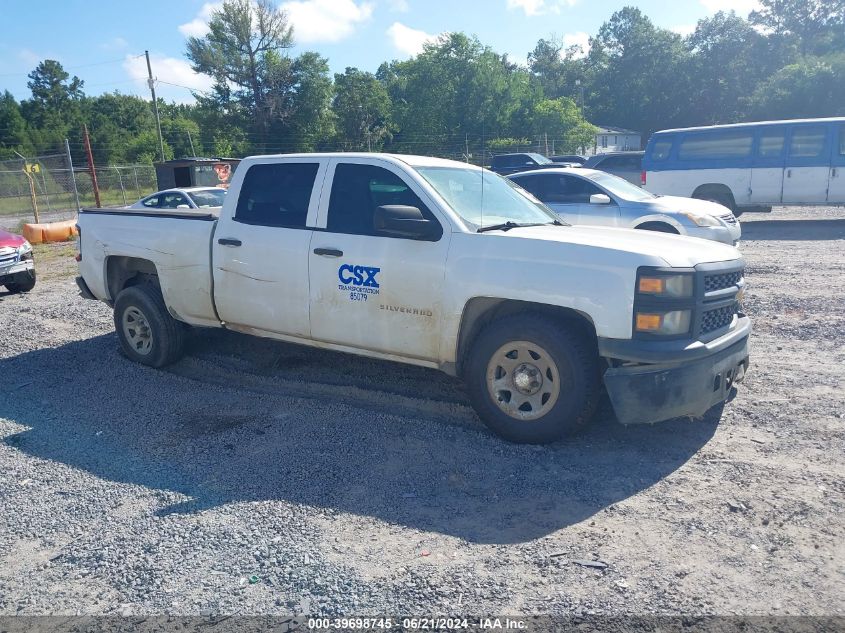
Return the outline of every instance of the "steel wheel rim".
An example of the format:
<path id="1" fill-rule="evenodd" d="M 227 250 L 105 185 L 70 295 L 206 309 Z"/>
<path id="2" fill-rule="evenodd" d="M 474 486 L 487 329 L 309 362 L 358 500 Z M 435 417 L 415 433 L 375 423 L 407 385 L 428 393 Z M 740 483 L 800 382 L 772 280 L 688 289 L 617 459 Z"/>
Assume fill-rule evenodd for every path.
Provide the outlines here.
<path id="1" fill-rule="evenodd" d="M 549 353 L 539 345 L 526 341 L 514 341 L 502 345 L 492 356 L 487 366 L 486 381 L 489 396 L 504 413 L 515 420 L 530 421 L 540 418 L 553 408 L 559 398 L 561 390 L 561 381 L 559 369 Z"/>
<path id="2" fill-rule="evenodd" d="M 151 352 L 153 343 L 153 335 L 147 319 L 143 312 L 136 307 L 132 306 L 123 311 L 122 324 L 124 336 L 130 347 L 137 353 L 141 355 L 147 355 Z"/>

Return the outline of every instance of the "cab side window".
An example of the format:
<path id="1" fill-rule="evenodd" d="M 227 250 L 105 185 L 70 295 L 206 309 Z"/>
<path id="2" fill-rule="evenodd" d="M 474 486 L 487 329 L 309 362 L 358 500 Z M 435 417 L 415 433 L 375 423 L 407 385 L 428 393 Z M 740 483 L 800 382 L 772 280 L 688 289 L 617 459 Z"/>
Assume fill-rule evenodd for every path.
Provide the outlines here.
<path id="1" fill-rule="evenodd" d="M 175 209 L 179 207 L 180 205 L 189 206 L 188 202 L 182 194 L 176 193 L 169 193 L 161 195 L 160 208 Z"/>
<path id="2" fill-rule="evenodd" d="M 159 208 L 159 196 L 151 196 L 143 201 L 143 206 L 149 208 Z"/>
<path id="3" fill-rule="evenodd" d="M 328 210 L 327 227 L 328 232 L 360 235 L 383 236 L 374 229 L 374 213 L 379 206 L 400 205 L 417 207 L 426 219 L 437 221 L 429 210 L 404 181 L 395 174 L 383 168 L 369 165 L 340 163 L 335 170 Z"/>
<path id="4" fill-rule="evenodd" d="M 241 223 L 265 226 L 293 228 L 305 228 L 311 195 L 319 167 L 319 163 L 271 163 L 252 165 L 245 175 L 238 200 L 234 220 Z"/>

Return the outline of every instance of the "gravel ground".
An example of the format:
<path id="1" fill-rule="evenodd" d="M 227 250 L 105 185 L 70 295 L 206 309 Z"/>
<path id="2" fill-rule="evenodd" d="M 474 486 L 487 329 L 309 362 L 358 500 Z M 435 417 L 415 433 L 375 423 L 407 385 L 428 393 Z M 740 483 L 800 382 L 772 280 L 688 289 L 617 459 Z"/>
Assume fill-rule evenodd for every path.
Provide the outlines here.
<path id="1" fill-rule="evenodd" d="M 845 384 L 845 209 L 806 208 L 743 216 L 749 287 L 747 307 L 754 320 L 752 369 L 733 400 L 697 421 L 681 420 L 630 429 L 617 424 L 606 401 L 590 429 L 577 438 L 546 447 L 513 446 L 492 437 L 477 420 L 459 383 L 434 371 L 319 351 L 218 331 L 196 332 L 186 358 L 166 371 L 147 369 L 119 356 L 108 306 L 78 298 L 72 278 L 76 271 L 67 245 L 38 248 L 39 284 L 30 295 L 0 296 L 0 615 L 75 614 L 459 613 L 494 614 L 845 614 Z"/>

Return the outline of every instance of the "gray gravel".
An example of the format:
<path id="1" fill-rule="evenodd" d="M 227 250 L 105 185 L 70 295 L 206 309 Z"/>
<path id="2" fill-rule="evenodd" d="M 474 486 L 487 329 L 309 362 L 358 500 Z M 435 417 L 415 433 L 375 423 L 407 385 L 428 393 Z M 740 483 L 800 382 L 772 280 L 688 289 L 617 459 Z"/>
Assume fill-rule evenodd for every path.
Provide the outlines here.
<path id="1" fill-rule="evenodd" d="M 652 426 L 623 428 L 604 401 L 593 427 L 577 438 L 548 447 L 514 447 L 491 436 L 474 417 L 460 383 L 433 371 L 319 351 L 218 331 L 195 332 L 187 358 L 165 371 L 147 369 L 119 356 L 108 307 L 77 297 L 69 258 L 39 260 L 40 283 L 30 295 L 0 296 L 0 615 L 27 614 L 551 613 L 844 614 L 845 595 L 845 432 L 843 428 L 845 359 L 845 209 L 805 209 L 742 216 L 750 284 L 747 306 L 754 319 L 752 370 L 734 400 L 699 421 L 678 420 Z"/>

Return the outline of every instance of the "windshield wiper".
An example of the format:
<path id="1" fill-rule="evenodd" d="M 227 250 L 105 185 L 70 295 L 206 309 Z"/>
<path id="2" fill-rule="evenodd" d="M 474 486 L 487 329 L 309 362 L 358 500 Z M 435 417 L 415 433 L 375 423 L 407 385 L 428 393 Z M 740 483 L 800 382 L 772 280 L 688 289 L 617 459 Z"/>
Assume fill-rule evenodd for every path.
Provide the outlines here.
<path id="1" fill-rule="evenodd" d="M 556 220 L 550 223 L 516 223 L 518 222 L 508 221 L 503 223 L 480 227 L 477 230 L 478 233 L 497 230 L 507 231 L 513 228 L 517 228 L 537 226 L 541 226 L 551 224 L 561 224 Z"/>

